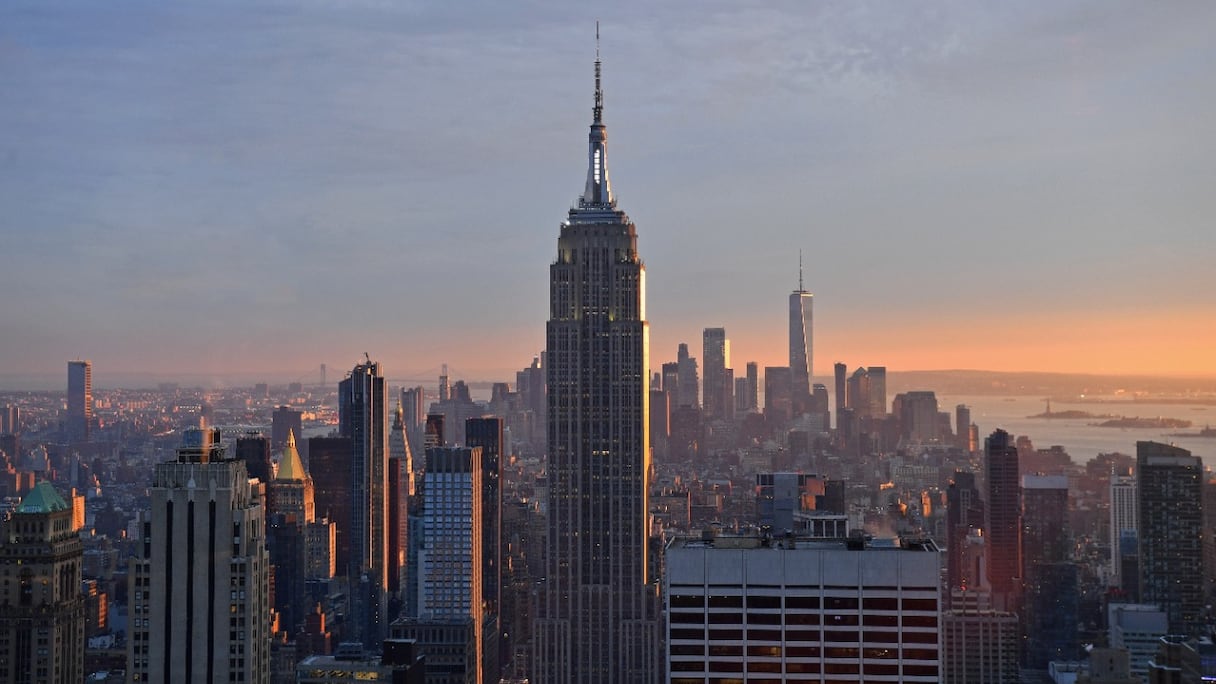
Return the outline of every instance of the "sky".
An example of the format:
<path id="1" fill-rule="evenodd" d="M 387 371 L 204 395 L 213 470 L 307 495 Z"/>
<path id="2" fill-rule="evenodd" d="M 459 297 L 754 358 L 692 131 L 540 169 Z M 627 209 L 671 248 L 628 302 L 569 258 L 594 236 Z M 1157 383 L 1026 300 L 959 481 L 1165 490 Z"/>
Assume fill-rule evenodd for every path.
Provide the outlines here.
<path id="1" fill-rule="evenodd" d="M 933 3 L 668 1 L 597 4 L 552 1 L 428 3 L 372 0 L 210 1 L 206 2 L 7 0 L 0 13 L 0 388 L 64 376 L 67 359 L 90 358 L 99 387 L 138 374 L 314 380 L 325 362 L 332 382 L 369 352 L 393 379 L 428 381 L 447 362 L 455 379 L 509 379 L 543 349 L 548 277 L 560 223 L 583 186 L 592 102 L 595 20 L 600 21 L 610 173 L 618 203 L 636 223 L 646 269 L 652 367 L 673 359 L 682 340 L 700 357 L 702 328 L 726 327 L 735 367 L 786 363 L 787 296 L 797 285 L 800 250 L 806 288 L 815 294 L 814 372 L 827 375 L 835 361 L 900 370 L 955 368 L 1216 376 L 1216 87 L 1216 2 Z"/>

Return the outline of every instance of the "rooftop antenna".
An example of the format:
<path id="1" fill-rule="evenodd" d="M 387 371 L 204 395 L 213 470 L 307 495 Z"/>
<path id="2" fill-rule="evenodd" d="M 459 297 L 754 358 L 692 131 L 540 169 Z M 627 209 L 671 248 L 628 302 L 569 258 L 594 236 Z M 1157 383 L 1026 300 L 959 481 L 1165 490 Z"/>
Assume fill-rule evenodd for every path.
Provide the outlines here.
<path id="1" fill-rule="evenodd" d="M 602 119 L 603 97 L 601 86 L 601 70 L 600 47 L 599 22 L 597 18 L 596 23 L 596 50 L 595 73 L 595 90 L 594 121 L 599 123 Z"/>
<path id="2" fill-rule="evenodd" d="M 803 270 L 802 251 L 800 248 L 799 253 L 799 292 L 804 292 L 803 275 Z"/>
<path id="3" fill-rule="evenodd" d="M 368 364 L 370 364 L 370 356 L 368 352 L 364 352 L 365 358 Z"/>

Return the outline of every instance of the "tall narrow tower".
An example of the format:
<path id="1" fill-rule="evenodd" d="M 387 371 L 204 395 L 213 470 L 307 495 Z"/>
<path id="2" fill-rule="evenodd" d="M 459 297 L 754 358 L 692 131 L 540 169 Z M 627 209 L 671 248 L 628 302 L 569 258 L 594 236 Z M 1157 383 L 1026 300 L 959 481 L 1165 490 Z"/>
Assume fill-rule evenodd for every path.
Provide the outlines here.
<path id="1" fill-rule="evenodd" d="M 1011 436 L 1003 430 L 997 429 L 987 439 L 985 444 L 986 460 L 988 540 L 989 555 L 988 576 L 997 610 L 1016 610 L 1020 597 L 1021 578 L 1022 524 L 1018 452 Z"/>
<path id="2" fill-rule="evenodd" d="M 89 439 L 92 414 L 91 375 L 91 362 L 86 360 L 68 361 L 67 411 L 65 425 L 65 431 L 70 441 L 85 441 Z"/>
<path id="3" fill-rule="evenodd" d="M 584 192 L 560 227 L 557 256 L 550 269 L 551 302 L 547 333 L 549 520 L 545 582 L 540 589 L 536 624 L 534 681 L 544 684 L 571 682 L 657 682 L 660 659 L 657 623 L 657 586 L 648 569 L 648 330 L 644 306 L 644 266 L 638 254 L 635 224 L 618 208 L 610 190 L 599 59 L 597 53 L 593 118 L 589 136 L 588 169 Z"/>
<path id="4" fill-rule="evenodd" d="M 707 418 L 714 419 L 733 418 L 733 382 L 728 384 L 728 370 L 730 366 L 730 343 L 724 328 L 705 328 L 703 332 L 703 349 L 702 360 L 704 365 L 703 400 L 702 405 Z"/>
<path id="5" fill-rule="evenodd" d="M 789 363 L 791 379 L 791 394 L 796 413 L 807 412 L 810 402 L 813 353 L 812 346 L 812 313 L 813 295 L 804 289 L 801 254 L 799 256 L 799 287 L 789 295 Z"/>
<path id="6" fill-rule="evenodd" d="M 349 538 L 350 548 L 348 574 L 351 583 L 352 611 L 355 632 L 366 649 L 377 650 L 387 633 L 386 583 L 388 563 L 388 546 L 386 536 L 388 524 L 387 492 L 388 420 L 387 385 L 379 364 L 368 359 L 366 363 L 356 365 L 349 376 L 339 383 L 339 434 L 352 440 Z"/>

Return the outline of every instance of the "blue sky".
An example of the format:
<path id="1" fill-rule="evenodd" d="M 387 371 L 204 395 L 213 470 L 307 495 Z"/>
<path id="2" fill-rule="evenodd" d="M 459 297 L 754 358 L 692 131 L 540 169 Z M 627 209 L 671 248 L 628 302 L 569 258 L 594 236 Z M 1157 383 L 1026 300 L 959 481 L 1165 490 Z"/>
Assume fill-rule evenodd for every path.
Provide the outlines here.
<path id="1" fill-rule="evenodd" d="M 726 326 L 735 364 L 783 362 L 786 295 L 797 283 L 797 251 L 803 249 L 807 287 L 816 294 L 816 371 L 832 364 L 1133 372 L 1216 372 L 1214 98 L 1216 5 L 1207 2 L 871 3 L 626 2 L 596 7 L 557 2 L 9 2 L 0 5 L 0 292 L 0 383 L 43 374 L 60 378 L 67 358 L 92 358 L 98 383 L 123 373 L 265 373 L 268 379 L 311 377 L 318 363 L 350 367 L 368 350 L 396 378 L 430 377 L 446 361 L 460 377 L 493 379 L 524 366 L 542 348 L 548 277 L 559 223 L 583 185 L 596 18 L 601 20 L 611 176 L 621 206 L 636 220 L 647 270 L 653 366 L 674 357 L 677 342 L 688 340 L 698 356 L 702 327 Z"/>

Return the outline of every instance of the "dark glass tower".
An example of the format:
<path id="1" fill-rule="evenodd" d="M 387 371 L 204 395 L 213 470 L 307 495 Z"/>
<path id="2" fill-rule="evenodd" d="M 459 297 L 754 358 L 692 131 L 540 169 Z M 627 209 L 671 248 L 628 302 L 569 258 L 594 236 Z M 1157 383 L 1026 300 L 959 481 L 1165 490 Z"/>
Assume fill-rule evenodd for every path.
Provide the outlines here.
<path id="1" fill-rule="evenodd" d="M 597 56 L 595 100 L 589 138 L 588 167 L 585 191 L 560 227 L 557 256 L 550 269 L 551 305 L 547 326 L 548 444 L 549 501 L 546 582 L 540 587 L 536 625 L 534 681 L 543 684 L 574 682 L 658 682 L 661 657 L 658 638 L 656 588 L 648 568 L 648 329 L 644 307 L 644 266 L 638 254 L 635 225 L 617 206 L 609 185 L 600 62 Z"/>
<path id="2" fill-rule="evenodd" d="M 1022 618 L 1026 667 L 1044 671 L 1050 662 L 1075 659 L 1078 655 L 1078 613 L 1079 595 L 1077 566 L 1072 561 L 1073 541 L 1069 525 L 1068 480 L 1066 476 L 1025 475 L 1022 479 L 1022 533 L 1024 593 Z"/>
<path id="3" fill-rule="evenodd" d="M 1158 604 L 1167 612 L 1170 632 L 1176 634 L 1197 634 L 1202 626 L 1203 597 L 1202 546 L 1202 461 L 1187 450 L 1170 445 L 1141 440 L 1137 445 L 1137 472 L 1139 492 L 1139 515 L 1141 599 L 1146 603 Z"/>
<path id="4" fill-rule="evenodd" d="M 502 492 L 504 429 L 504 420 L 498 417 L 468 418 L 465 423 L 466 446 L 480 451 L 481 457 L 477 465 L 482 470 L 480 484 L 482 531 L 482 605 L 484 623 L 482 641 L 483 670 L 489 675 L 497 673 L 503 664 L 499 637 L 502 573 Z M 498 681 L 495 675 L 491 681 Z"/>
<path id="5" fill-rule="evenodd" d="M 267 484 L 272 481 L 271 450 L 270 440 L 257 432 L 250 432 L 237 437 L 235 445 L 235 457 L 245 462 L 249 476 L 259 479 L 262 483 Z"/>
<path id="6" fill-rule="evenodd" d="M 1018 452 L 1011 436 L 1003 430 L 997 429 L 986 440 L 987 507 L 989 554 L 988 575 L 997 609 L 1002 610 L 1018 610 L 1021 582 L 1021 541 L 1022 523 Z"/>
<path id="7" fill-rule="evenodd" d="M 350 551 L 348 571 L 354 629 L 364 647 L 375 652 L 387 634 L 386 580 L 388 565 L 388 546 L 386 536 L 388 521 L 387 493 L 388 421 L 387 385 L 379 364 L 369 360 L 365 363 L 355 366 L 350 375 L 339 384 L 339 435 L 350 439 L 352 444 L 350 477 L 351 499 L 349 545 Z"/>

